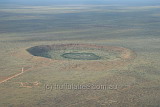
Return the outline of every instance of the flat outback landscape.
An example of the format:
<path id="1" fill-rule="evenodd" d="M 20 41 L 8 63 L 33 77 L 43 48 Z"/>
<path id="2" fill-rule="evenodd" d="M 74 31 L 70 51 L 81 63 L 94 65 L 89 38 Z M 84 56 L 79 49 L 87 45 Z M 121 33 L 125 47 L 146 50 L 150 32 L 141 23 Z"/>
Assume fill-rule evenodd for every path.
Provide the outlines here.
<path id="1" fill-rule="evenodd" d="M 2 0 L 0 3 L 0 107 L 160 107 L 160 2 L 153 0 L 146 0 L 134 1 L 127 3 L 127 0 L 121 0 L 125 2 L 107 2 L 108 0 L 101 2 L 87 2 L 83 1 L 71 3 L 72 0 L 67 0 L 63 3 L 56 3 L 40 0 L 41 2 L 36 1 L 32 4 L 32 0 L 23 3 L 24 0 Z"/>

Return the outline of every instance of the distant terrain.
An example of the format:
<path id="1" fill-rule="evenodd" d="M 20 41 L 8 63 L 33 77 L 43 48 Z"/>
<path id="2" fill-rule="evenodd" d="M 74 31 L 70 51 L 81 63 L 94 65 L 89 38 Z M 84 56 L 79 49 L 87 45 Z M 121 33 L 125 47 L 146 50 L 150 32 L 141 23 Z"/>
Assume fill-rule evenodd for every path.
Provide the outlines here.
<path id="1" fill-rule="evenodd" d="M 160 5 L 113 5 L 109 4 L 99 5 L 94 4 L 86 5 L 81 4 L 77 5 L 47 5 L 43 6 L 16 4 L 18 5 L 6 5 L 0 6 L 0 107 L 159 107 L 160 105 L 160 47 Z M 44 51 L 46 49 L 42 46 L 48 46 L 48 49 L 52 49 L 49 46 L 61 45 L 70 44 L 68 47 L 60 46 L 51 50 Z M 27 50 L 39 45 L 37 53 L 34 53 L 35 50 L 29 51 Z M 80 45 L 76 46 L 72 44 L 85 44 L 85 47 Z M 104 51 L 102 47 L 109 47 Z M 38 54 L 42 51 L 43 50 L 43 54 Z M 81 88 L 77 86 L 84 86 Z M 99 48 L 95 48 L 96 45 Z"/>

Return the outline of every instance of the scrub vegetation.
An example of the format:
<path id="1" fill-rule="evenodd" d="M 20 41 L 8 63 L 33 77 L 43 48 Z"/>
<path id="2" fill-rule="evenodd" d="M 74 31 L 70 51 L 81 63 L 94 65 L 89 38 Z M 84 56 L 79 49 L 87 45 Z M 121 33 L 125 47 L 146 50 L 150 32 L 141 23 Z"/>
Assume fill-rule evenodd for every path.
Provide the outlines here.
<path id="1" fill-rule="evenodd" d="M 6 7 L 2 5 L 0 8 L 0 107 L 159 107 L 160 105 L 160 46 L 160 6 L 141 6 L 107 5 L 68 5 L 38 6 L 15 5 Z M 73 49 L 72 46 L 65 48 L 62 46 L 49 51 L 45 46 L 54 46 L 58 44 L 87 44 L 93 46 L 103 46 L 110 50 L 103 50 L 102 48 L 96 49 L 89 47 L 78 47 Z M 63 84 L 74 85 L 104 85 L 109 87 L 106 89 L 78 89 L 80 90 L 62 88 Z M 55 89 L 55 85 L 61 86 L 61 89 Z"/>

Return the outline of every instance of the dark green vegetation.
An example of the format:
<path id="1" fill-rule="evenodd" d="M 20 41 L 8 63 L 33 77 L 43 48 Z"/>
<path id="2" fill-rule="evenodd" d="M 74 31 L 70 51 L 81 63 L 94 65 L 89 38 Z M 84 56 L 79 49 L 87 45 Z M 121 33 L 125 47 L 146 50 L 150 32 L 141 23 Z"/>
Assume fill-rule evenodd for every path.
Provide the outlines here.
<path id="1" fill-rule="evenodd" d="M 65 53 L 61 55 L 63 57 L 69 59 L 82 60 L 98 60 L 102 58 L 92 53 Z"/>
<path id="2" fill-rule="evenodd" d="M 120 52 L 113 51 L 110 49 L 106 49 L 102 48 L 94 47 L 94 45 L 90 45 L 92 46 L 85 44 L 86 45 L 78 44 L 59 44 L 55 45 L 45 45 L 35 46 L 27 49 L 25 50 L 31 54 L 31 55 L 36 56 L 48 58 L 56 60 L 64 60 L 68 59 L 81 60 L 112 60 L 119 59 L 121 54 Z"/>
<path id="3" fill-rule="evenodd" d="M 19 76 L 4 83 L 0 84 L 0 107 L 159 107 L 160 103 L 160 65 L 160 6 L 133 6 L 131 7 L 122 5 L 108 5 L 99 6 L 95 5 L 63 6 L 15 6 L 0 6 L 0 80 L 2 80 L 21 71 L 22 67 L 26 69 L 31 67 L 35 68 Z M 101 45 L 106 46 L 119 46 L 128 48 L 136 52 L 137 58 L 127 65 L 118 68 L 101 70 L 99 71 L 88 71 L 84 68 L 77 70 L 72 69 L 72 65 L 76 68 L 75 60 L 70 61 L 70 63 L 63 63 L 56 61 L 54 62 L 44 61 L 39 58 L 26 54 L 26 49 L 34 46 L 56 44 L 62 44 L 73 43 L 84 43 Z M 45 84 L 65 84 L 63 83 L 74 84 L 92 84 L 90 83 L 101 85 L 117 85 L 119 86 L 117 90 L 54 90 L 45 90 Z M 53 55 L 47 57 L 53 57 L 59 59 L 62 54 L 66 53 L 93 53 L 98 56 L 103 56 L 107 59 L 110 53 L 105 52 L 99 53 L 99 51 L 89 50 L 81 51 L 69 49 L 71 50 L 51 51 L 46 55 Z M 21 82 L 33 83 L 37 81 L 41 83 L 37 86 L 30 88 L 21 87 L 20 81 Z M 115 59 L 117 55 L 113 55 L 111 59 Z M 123 87 L 127 85 L 130 87 L 125 88 Z M 121 64 L 117 64 L 119 67 Z M 94 64 L 93 66 L 98 67 Z"/>
<path id="4" fill-rule="evenodd" d="M 38 46 L 34 47 L 27 49 L 28 52 L 33 55 L 36 56 L 44 57 L 54 59 L 58 59 L 53 55 L 56 53 L 56 51 L 64 51 L 62 54 L 58 55 L 59 56 L 60 56 L 66 59 L 82 60 L 97 60 L 101 59 L 101 57 L 96 55 L 93 53 L 66 53 L 65 54 L 65 50 L 61 50 L 57 49 L 53 50 L 55 49 L 50 49 L 49 47 L 45 46 Z M 52 53 L 54 54 L 52 55 L 51 53 L 50 55 L 50 51 L 54 51 Z"/>
<path id="5" fill-rule="evenodd" d="M 26 50 L 27 51 L 34 56 L 41 56 L 42 57 L 51 58 L 51 54 L 50 56 L 48 52 L 50 51 L 50 48 L 46 46 L 34 46 L 36 47 L 32 47 Z"/>

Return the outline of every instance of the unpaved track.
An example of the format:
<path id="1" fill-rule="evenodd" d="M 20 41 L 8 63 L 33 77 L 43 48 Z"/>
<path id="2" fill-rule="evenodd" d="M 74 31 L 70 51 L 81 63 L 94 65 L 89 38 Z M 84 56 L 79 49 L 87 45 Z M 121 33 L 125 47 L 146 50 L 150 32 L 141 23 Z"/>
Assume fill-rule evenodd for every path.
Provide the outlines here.
<path id="1" fill-rule="evenodd" d="M 46 63 L 42 65 L 37 65 L 39 66 L 36 65 L 25 70 L 21 72 L 11 76 L 5 79 L 0 81 L 0 85 L 1 84 L 8 81 L 21 75 L 26 72 L 31 71 L 38 68 L 45 66 L 47 66 L 51 64 L 51 61 L 50 63 Z"/>
<path id="2" fill-rule="evenodd" d="M 5 79 L 0 82 L 0 84 L 5 82 L 9 80 L 18 76 L 24 73 L 23 71 L 21 72 L 16 74 Z"/>

